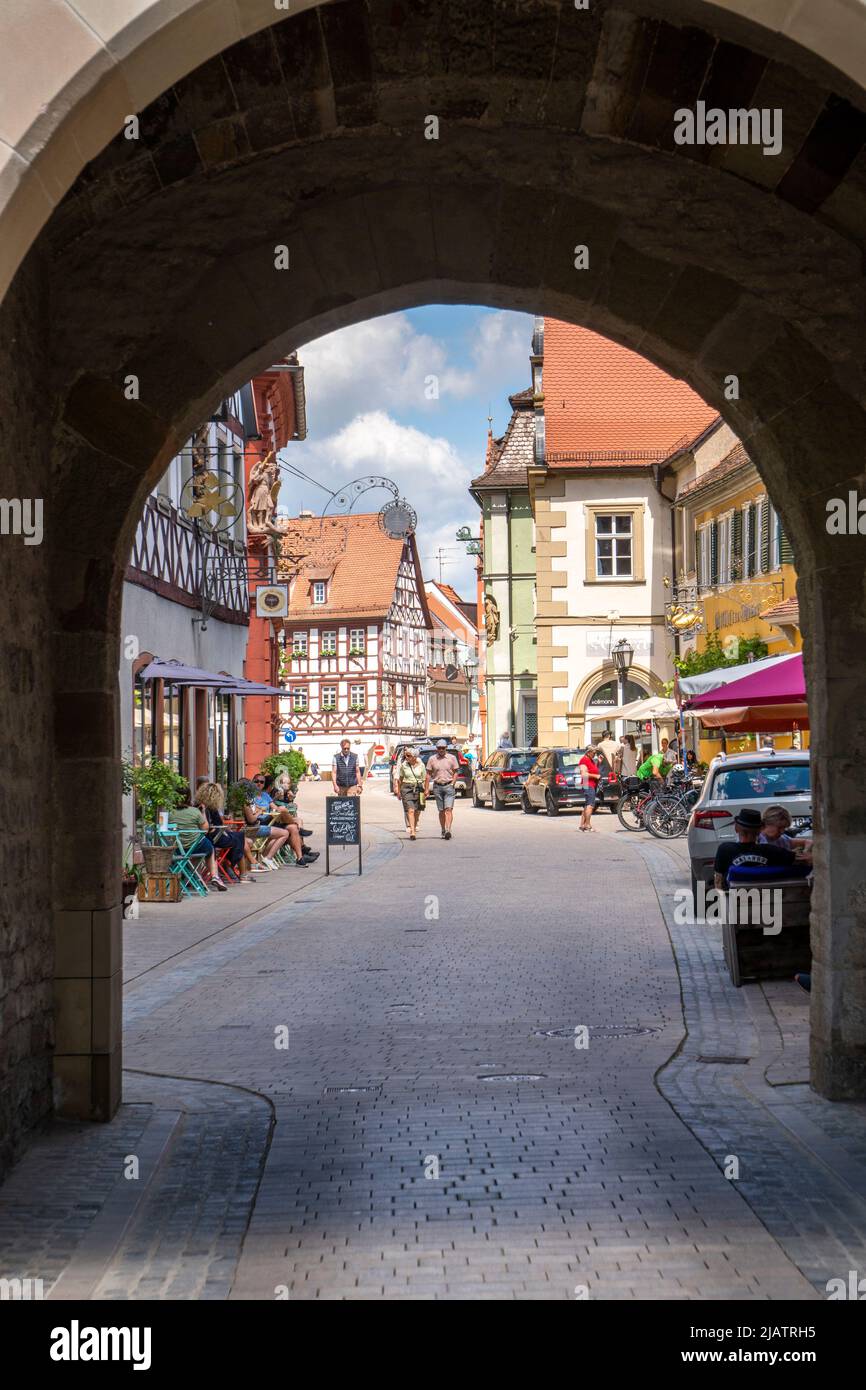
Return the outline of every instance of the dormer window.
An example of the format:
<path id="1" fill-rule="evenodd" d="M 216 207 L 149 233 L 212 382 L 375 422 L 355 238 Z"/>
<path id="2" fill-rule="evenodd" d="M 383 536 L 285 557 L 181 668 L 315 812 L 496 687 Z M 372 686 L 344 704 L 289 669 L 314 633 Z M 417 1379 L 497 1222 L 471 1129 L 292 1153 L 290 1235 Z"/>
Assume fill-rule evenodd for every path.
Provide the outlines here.
<path id="1" fill-rule="evenodd" d="M 327 586 L 325 581 L 314 581 L 312 585 L 312 600 L 314 604 L 324 604 L 326 601 Z"/>

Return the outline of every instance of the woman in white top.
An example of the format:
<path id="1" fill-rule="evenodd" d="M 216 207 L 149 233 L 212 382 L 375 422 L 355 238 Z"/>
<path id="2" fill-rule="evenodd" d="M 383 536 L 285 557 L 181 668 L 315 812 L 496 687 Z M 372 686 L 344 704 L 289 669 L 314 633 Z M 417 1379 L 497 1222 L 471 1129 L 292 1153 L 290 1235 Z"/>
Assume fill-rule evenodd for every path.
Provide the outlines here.
<path id="1" fill-rule="evenodd" d="M 618 754 L 618 766 L 616 770 L 621 778 L 635 776 L 637 769 L 637 750 L 635 744 L 634 736 L 630 734 L 623 734 L 620 740 L 621 748 Z"/>

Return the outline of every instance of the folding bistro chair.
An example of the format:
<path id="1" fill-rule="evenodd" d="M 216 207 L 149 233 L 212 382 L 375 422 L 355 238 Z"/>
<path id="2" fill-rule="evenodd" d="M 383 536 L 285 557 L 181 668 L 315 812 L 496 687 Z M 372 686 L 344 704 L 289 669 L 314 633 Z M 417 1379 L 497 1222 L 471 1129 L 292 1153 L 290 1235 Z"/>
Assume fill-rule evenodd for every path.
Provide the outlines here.
<path id="1" fill-rule="evenodd" d="M 200 852 L 193 854 L 195 841 L 189 846 L 183 845 L 180 831 L 170 825 L 168 831 L 157 831 L 157 839 L 160 844 L 173 847 L 174 851 L 170 872 L 178 874 L 182 893 L 188 896 L 195 894 L 207 897 L 209 890 L 201 872 L 204 860 L 209 856 Z"/>

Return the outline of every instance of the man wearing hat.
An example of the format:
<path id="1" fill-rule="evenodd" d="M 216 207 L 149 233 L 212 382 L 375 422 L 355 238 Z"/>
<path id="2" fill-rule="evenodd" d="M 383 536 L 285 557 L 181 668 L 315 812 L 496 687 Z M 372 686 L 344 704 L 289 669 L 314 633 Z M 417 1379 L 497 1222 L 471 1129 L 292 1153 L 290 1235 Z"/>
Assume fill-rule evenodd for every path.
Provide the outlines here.
<path id="1" fill-rule="evenodd" d="M 727 886 L 727 875 L 733 867 L 766 867 L 784 869 L 795 864 L 795 854 L 771 843 L 757 843 L 762 826 L 761 811 L 747 807 L 740 810 L 734 819 L 737 841 L 723 841 L 717 850 L 714 863 L 714 887 L 724 890 Z"/>
<path id="2" fill-rule="evenodd" d="M 425 799 L 430 793 L 431 784 L 438 809 L 442 838 L 450 841 L 455 795 L 455 779 L 459 769 L 459 763 L 456 757 L 448 751 L 447 741 L 441 737 L 436 744 L 436 751 L 427 759 L 425 785 Z"/>

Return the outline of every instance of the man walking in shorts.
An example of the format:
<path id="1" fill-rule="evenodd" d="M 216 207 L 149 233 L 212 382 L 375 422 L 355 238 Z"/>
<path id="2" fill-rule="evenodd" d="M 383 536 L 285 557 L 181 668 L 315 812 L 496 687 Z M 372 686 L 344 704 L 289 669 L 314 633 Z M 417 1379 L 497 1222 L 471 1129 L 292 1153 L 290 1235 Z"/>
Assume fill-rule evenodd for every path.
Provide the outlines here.
<path id="1" fill-rule="evenodd" d="M 447 751 L 448 745 L 446 739 L 438 739 L 435 751 L 427 760 L 425 783 L 425 799 L 430 795 L 431 785 L 438 809 L 442 838 L 450 841 L 455 795 L 455 779 L 459 769 L 459 763 L 456 757 Z"/>

